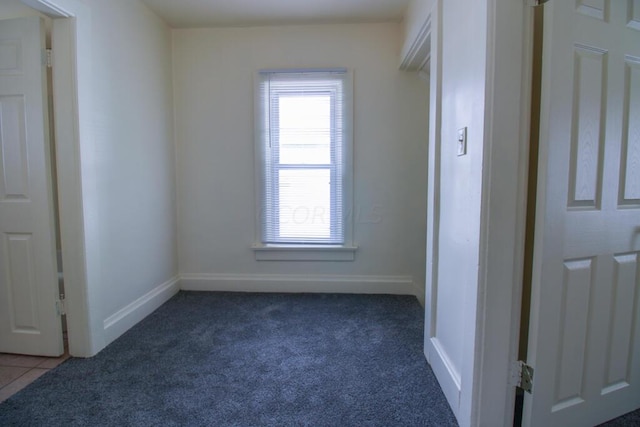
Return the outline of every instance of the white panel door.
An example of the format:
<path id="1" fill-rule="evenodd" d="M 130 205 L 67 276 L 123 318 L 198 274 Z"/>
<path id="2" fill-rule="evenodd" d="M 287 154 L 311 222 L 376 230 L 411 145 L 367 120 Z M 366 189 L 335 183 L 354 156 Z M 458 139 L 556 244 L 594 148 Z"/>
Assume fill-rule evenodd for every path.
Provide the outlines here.
<path id="1" fill-rule="evenodd" d="M 43 25 L 39 17 L 0 21 L 0 352 L 55 356 L 63 353 L 61 321 L 57 314 L 55 303 L 58 290 L 49 154 L 46 91 L 46 69 L 44 64 L 45 40 Z"/>
<path id="2" fill-rule="evenodd" d="M 640 25 L 640 0 L 551 0 L 545 6 L 539 197 L 537 212 L 535 265 L 528 363 L 534 367 L 533 393 L 525 397 L 524 424 L 532 426 L 592 426 L 640 407 Z"/>

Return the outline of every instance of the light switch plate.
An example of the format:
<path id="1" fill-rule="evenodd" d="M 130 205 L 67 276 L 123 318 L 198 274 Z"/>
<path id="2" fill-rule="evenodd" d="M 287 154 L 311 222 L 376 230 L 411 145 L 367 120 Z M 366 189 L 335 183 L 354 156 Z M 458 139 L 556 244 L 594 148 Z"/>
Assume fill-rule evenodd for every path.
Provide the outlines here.
<path id="1" fill-rule="evenodd" d="M 458 156 L 462 156 L 467 154 L 467 127 L 463 127 L 465 128 L 458 129 L 457 146 L 457 154 Z"/>

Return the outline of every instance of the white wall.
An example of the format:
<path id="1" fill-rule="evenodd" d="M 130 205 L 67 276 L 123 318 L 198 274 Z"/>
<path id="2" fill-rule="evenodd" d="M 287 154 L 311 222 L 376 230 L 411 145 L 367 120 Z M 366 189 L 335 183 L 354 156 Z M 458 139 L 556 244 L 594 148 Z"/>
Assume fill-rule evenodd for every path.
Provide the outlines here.
<path id="1" fill-rule="evenodd" d="M 486 15 L 486 1 L 469 2 L 458 0 L 443 1 L 442 91 L 440 219 L 438 258 L 438 309 L 436 321 L 436 336 L 458 375 L 466 393 L 461 393 L 457 417 L 463 425 L 471 416 L 471 396 L 474 376 L 475 338 L 477 308 L 480 241 L 481 199 L 484 138 L 486 43 L 486 19 L 477 19 Z M 456 153 L 457 129 L 467 126 L 468 152 L 466 156 L 458 157 Z"/>
<path id="2" fill-rule="evenodd" d="M 77 19 L 74 27 L 62 22 L 54 32 L 54 79 L 66 89 L 60 105 L 69 108 L 77 94 L 78 129 L 64 128 L 66 138 L 58 143 L 65 156 L 58 161 L 66 164 L 59 171 L 61 198 L 72 202 L 60 206 L 69 214 L 61 218 L 64 224 L 62 238 L 68 306 L 70 350 L 74 356 L 92 356 L 177 292 L 177 228 L 175 174 L 175 147 L 173 143 L 173 112 L 171 29 L 139 0 L 52 0 L 49 2 Z M 56 73 L 56 69 L 66 68 L 56 62 L 56 39 L 59 43 L 61 58 L 77 50 L 77 60 L 70 60 L 72 72 Z M 33 0 L 25 1 L 37 7 L 48 8 Z M 74 112 L 70 108 L 63 116 L 68 117 Z M 75 27 L 76 37 L 67 32 Z"/>
<path id="3" fill-rule="evenodd" d="M 430 143 L 430 153 L 440 151 L 429 174 L 430 190 L 429 200 L 436 199 L 434 212 L 430 212 L 429 226 L 434 248 L 429 255 L 434 261 L 427 288 L 425 352 L 460 425 L 507 425 L 512 421 L 514 396 L 509 370 L 517 349 L 517 341 L 524 233 L 529 106 L 528 95 L 530 90 L 528 29 L 527 6 L 508 0 L 485 0 L 471 3 L 463 0 L 433 0 L 431 81 L 437 86 L 440 80 L 441 93 L 432 98 L 435 107 L 432 119 L 433 139 Z M 468 127 L 468 154 L 460 157 L 456 153 L 457 129 Z"/>
<path id="4" fill-rule="evenodd" d="M 440 212 L 438 258 L 438 307 L 447 308 L 438 310 L 436 322 L 436 335 L 458 374 L 465 380 L 472 360 L 476 314 L 480 234 L 482 176 L 484 137 L 485 70 L 486 64 L 486 20 L 477 18 L 486 15 L 486 1 L 469 2 L 462 0 L 448 0 L 443 2 L 442 89 Z M 468 149 L 467 156 L 457 157 L 457 129 L 467 126 Z"/>
<path id="5" fill-rule="evenodd" d="M 140 1 L 120 0 L 88 0 L 92 14 L 93 69 L 93 145 L 85 148 L 92 150 L 97 207 L 96 230 L 98 237 L 95 242 L 100 255 L 99 294 L 101 318 L 106 320 L 105 343 L 109 342 L 121 333 L 128 320 L 119 318 L 127 313 L 117 313 L 139 299 L 177 276 L 175 186 L 173 131 L 171 30 Z"/>
<path id="6" fill-rule="evenodd" d="M 476 332 L 481 236 L 481 213 L 483 182 L 483 161 L 485 146 L 485 94 L 487 54 L 487 1 L 446 0 L 438 2 L 442 20 L 434 24 L 441 48 L 441 56 L 432 51 L 432 67 L 440 66 L 441 92 L 440 117 L 440 139 L 433 142 L 439 147 L 439 177 L 429 175 L 436 183 L 435 193 L 439 199 L 434 226 L 436 239 L 433 249 L 436 259 L 434 268 L 437 272 L 432 288 L 433 301 L 427 307 L 427 317 L 431 322 L 425 345 L 425 351 L 460 425 L 471 424 L 472 399 L 474 391 L 474 372 L 476 344 Z M 467 126 L 468 146 L 466 156 L 457 156 L 457 130 Z M 409 22 L 418 18 L 408 16 L 404 21 Z M 437 78 L 433 71 L 430 78 Z M 424 11 L 419 8 L 421 18 Z"/>
<path id="7" fill-rule="evenodd" d="M 361 291 L 405 289 L 407 279 L 416 285 L 410 291 L 421 292 L 424 285 L 427 139 L 428 123 L 428 86 L 415 75 L 401 72 L 396 66 L 403 32 L 399 24 L 349 24 L 344 25 L 292 26 L 281 27 L 174 30 L 174 79 L 178 165 L 179 255 L 183 286 L 206 289 L 285 290 L 284 278 L 303 277 L 318 279 L 313 283 L 291 285 L 287 290 L 338 289 L 351 283 Z M 355 163 L 354 183 L 355 207 L 354 239 L 359 248 L 354 262 L 256 262 L 251 246 L 255 241 L 253 99 L 254 72 L 262 68 L 337 67 L 348 67 L 354 71 Z M 323 282 L 328 276 L 341 282 L 331 286 Z M 270 275 L 277 275 L 271 284 L 263 280 Z"/>
<path id="8" fill-rule="evenodd" d="M 0 19 L 7 19 L 31 16 L 38 16 L 43 18 L 46 26 L 47 37 L 49 40 L 51 28 L 51 19 L 44 14 L 25 5 L 18 0 L 2 0 L 0 3 Z"/>

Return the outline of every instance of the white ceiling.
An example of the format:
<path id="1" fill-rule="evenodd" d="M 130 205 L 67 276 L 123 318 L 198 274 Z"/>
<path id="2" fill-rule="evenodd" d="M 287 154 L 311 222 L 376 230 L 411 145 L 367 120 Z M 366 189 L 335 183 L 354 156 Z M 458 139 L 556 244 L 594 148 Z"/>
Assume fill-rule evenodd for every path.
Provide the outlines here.
<path id="1" fill-rule="evenodd" d="M 410 0 L 143 0 L 150 8 L 174 28 L 197 27 L 246 26 L 285 24 L 331 23 L 400 21 Z"/>

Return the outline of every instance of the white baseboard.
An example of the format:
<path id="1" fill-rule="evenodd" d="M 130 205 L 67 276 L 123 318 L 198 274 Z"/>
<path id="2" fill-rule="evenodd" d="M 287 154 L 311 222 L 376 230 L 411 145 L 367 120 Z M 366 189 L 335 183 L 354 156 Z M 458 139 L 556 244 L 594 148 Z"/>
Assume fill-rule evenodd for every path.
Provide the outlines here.
<path id="1" fill-rule="evenodd" d="M 459 410 L 461 390 L 461 379 L 460 375 L 456 370 L 448 355 L 441 345 L 437 338 L 431 338 L 428 342 L 426 351 L 428 352 L 427 358 L 442 390 L 452 410 L 457 419 Z"/>
<path id="2" fill-rule="evenodd" d="M 178 277 L 175 277 L 157 287 L 110 316 L 104 320 L 105 346 L 112 342 L 150 314 L 162 305 L 172 297 L 180 290 Z"/>
<path id="3" fill-rule="evenodd" d="M 414 282 L 413 285 L 413 293 L 417 298 L 423 309 L 424 307 L 425 309 L 425 300 L 426 296 L 425 289 L 425 284 L 423 283 L 419 284 Z"/>
<path id="4" fill-rule="evenodd" d="M 235 274 L 181 274 L 180 279 L 180 289 L 190 291 L 219 291 L 252 292 L 312 293 L 342 293 L 416 295 L 416 289 L 411 276 L 360 276 L 348 275 L 344 276 L 332 275 L 265 275 L 251 274 L 247 275 Z"/>

